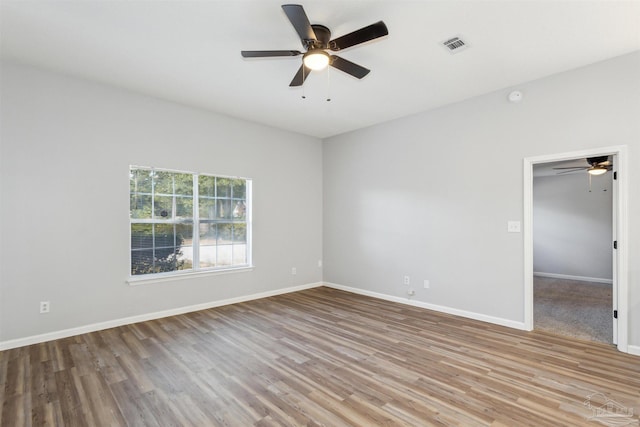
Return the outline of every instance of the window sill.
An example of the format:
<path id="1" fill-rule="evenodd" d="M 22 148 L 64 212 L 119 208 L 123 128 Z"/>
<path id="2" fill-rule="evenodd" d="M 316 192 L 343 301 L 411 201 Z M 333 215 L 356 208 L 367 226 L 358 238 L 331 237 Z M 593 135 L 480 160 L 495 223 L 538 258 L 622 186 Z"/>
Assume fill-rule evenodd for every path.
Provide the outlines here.
<path id="1" fill-rule="evenodd" d="M 248 272 L 252 271 L 255 267 L 252 265 L 248 266 L 230 268 L 213 270 L 204 270 L 192 272 L 169 274 L 159 274 L 140 276 L 134 276 L 130 277 L 125 281 L 131 286 L 135 286 L 147 284 L 166 282 L 199 277 L 213 276 L 217 275 Z"/>

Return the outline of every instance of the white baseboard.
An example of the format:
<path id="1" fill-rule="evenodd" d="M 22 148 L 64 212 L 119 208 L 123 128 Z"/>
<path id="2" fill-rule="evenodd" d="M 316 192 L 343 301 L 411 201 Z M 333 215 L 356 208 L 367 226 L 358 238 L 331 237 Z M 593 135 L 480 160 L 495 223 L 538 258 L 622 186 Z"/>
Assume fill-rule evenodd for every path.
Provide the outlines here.
<path id="1" fill-rule="evenodd" d="M 413 306 L 449 314 L 481 321 L 499 325 L 521 330 L 526 330 L 524 322 L 520 322 L 511 320 L 482 314 L 424 302 L 401 297 L 378 293 L 357 288 L 350 287 L 333 283 L 324 282 L 324 286 L 353 293 L 359 294 L 389 301 L 396 302 Z"/>
<path id="2" fill-rule="evenodd" d="M 580 276 L 560 274 L 553 273 L 539 272 L 534 272 L 533 276 L 552 278 L 571 280 L 588 282 L 601 283 L 611 284 L 613 283 L 612 279 L 599 278 Z"/>
<path id="3" fill-rule="evenodd" d="M 627 352 L 630 354 L 640 356 L 640 346 L 630 345 L 628 345 L 627 348 Z"/>
<path id="4" fill-rule="evenodd" d="M 499 325 L 521 330 L 525 330 L 524 323 L 467 311 L 404 298 L 326 282 L 317 282 L 244 296 L 215 301 L 156 312 L 87 325 L 48 333 L 0 342 L 0 351 L 49 341 L 126 325 L 134 323 L 152 320 L 227 305 L 244 302 L 324 286 L 349 292 L 436 311 Z M 629 345 L 627 350 L 629 354 L 640 356 L 640 346 Z"/>
<path id="5" fill-rule="evenodd" d="M 323 286 L 323 283 L 313 283 L 285 288 L 244 296 L 215 301 L 172 309 L 101 322 L 58 331 L 0 342 L 0 351 L 44 342 L 97 331 L 121 326 L 146 321 L 217 307 L 279 295 L 313 288 Z"/>

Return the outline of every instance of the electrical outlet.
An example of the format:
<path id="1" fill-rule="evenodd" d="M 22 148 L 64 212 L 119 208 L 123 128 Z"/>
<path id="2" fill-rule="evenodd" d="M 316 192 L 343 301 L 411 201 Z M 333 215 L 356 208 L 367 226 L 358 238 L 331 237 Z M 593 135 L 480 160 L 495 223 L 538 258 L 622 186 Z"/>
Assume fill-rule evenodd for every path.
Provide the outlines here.
<path id="1" fill-rule="evenodd" d="M 292 275 L 296 275 L 297 274 L 297 270 L 296 267 L 292 267 L 291 272 Z"/>
<path id="2" fill-rule="evenodd" d="M 427 289 L 430 287 L 430 283 L 429 280 L 425 279 L 423 283 L 424 288 Z"/>
<path id="3" fill-rule="evenodd" d="M 403 279 L 403 284 L 405 285 L 409 285 L 410 283 L 410 277 L 405 275 Z"/>
<path id="4" fill-rule="evenodd" d="M 318 260 L 318 267 L 322 267 L 323 265 L 323 264 L 322 260 Z"/>
<path id="5" fill-rule="evenodd" d="M 48 301 L 41 301 L 40 304 L 40 313 L 42 314 L 51 312 L 50 311 L 50 302 Z"/>
<path id="6" fill-rule="evenodd" d="M 411 289 L 410 288 L 407 292 L 409 296 L 414 296 L 415 294 L 415 290 Z"/>

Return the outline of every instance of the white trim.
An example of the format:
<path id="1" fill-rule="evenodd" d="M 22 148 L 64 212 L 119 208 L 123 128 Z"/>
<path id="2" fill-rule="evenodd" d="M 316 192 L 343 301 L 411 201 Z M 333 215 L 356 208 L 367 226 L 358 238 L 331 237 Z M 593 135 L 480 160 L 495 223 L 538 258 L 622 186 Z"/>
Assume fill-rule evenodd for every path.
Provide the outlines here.
<path id="1" fill-rule="evenodd" d="M 156 312 L 139 315 L 97 323 L 82 326 L 28 337 L 16 339 L 0 342 L 0 351 L 44 342 L 102 330 L 140 322 L 152 320 L 227 305 L 250 301 L 283 294 L 309 289 L 322 286 L 322 282 L 313 283 L 263 292 L 255 294 L 231 298 Z"/>
<path id="2" fill-rule="evenodd" d="M 617 308 L 618 312 L 617 327 L 617 349 L 622 352 L 628 352 L 628 299 L 629 295 L 628 284 L 628 201 L 627 145 L 616 146 L 588 149 L 578 151 L 523 158 L 523 165 L 524 184 L 523 192 L 524 210 L 523 214 L 524 264 L 524 323 L 527 330 L 533 330 L 533 213 L 533 164 L 607 155 L 616 155 L 617 187 L 617 197 L 614 205 L 615 215 L 614 219 L 616 234 L 614 238 L 618 243 L 616 254 L 616 264 L 614 268 L 614 286 L 617 286 Z"/>
<path id="3" fill-rule="evenodd" d="M 632 345 L 628 345 L 627 348 L 629 354 L 640 356 L 640 346 Z"/>
<path id="4" fill-rule="evenodd" d="M 221 269 L 201 270 L 186 272 L 182 271 L 178 272 L 162 273 L 150 275 L 131 276 L 125 281 L 131 286 L 136 286 L 146 284 L 165 282 L 179 280 L 187 278 L 203 277 L 216 275 L 236 273 L 249 272 L 253 270 L 255 266 L 243 266 L 241 267 L 233 267 Z"/>
<path id="5" fill-rule="evenodd" d="M 401 297 L 394 296 L 351 287 L 328 282 L 323 282 L 324 286 L 344 291 L 367 296 L 380 299 L 399 303 L 463 317 L 508 327 L 521 330 L 525 329 L 525 323 L 487 315 L 433 304 Z"/>
<path id="6" fill-rule="evenodd" d="M 133 168 L 146 170 L 153 171 L 158 171 L 174 173 L 179 173 L 200 175 L 231 179 L 251 180 L 251 178 L 240 176 L 224 175 L 209 173 L 204 173 L 200 172 L 179 170 L 168 168 L 148 166 L 143 166 L 130 164 L 129 169 Z"/>
<path id="7" fill-rule="evenodd" d="M 533 271 L 533 276 L 542 277 L 562 279 L 597 283 L 612 284 L 614 280 L 610 279 L 600 278 L 580 276 L 560 274 L 555 273 L 537 272 Z"/>
<path id="8" fill-rule="evenodd" d="M 525 330 L 529 331 L 533 331 L 533 232 L 532 228 L 533 220 L 533 164 L 527 157 L 523 161 L 523 172 L 524 176 L 523 191 L 523 222 L 522 226 L 523 236 L 523 254 L 524 258 L 523 262 L 524 278 L 524 305 L 523 309 Z"/>

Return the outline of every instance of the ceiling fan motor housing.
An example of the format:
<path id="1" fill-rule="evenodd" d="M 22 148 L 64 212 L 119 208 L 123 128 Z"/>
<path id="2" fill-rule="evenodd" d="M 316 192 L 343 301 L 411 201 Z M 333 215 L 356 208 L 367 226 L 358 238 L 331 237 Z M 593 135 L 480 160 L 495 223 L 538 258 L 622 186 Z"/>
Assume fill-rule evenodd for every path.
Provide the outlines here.
<path id="1" fill-rule="evenodd" d="M 587 158 L 587 162 L 592 166 L 595 166 L 601 163 L 608 161 L 608 156 L 597 156 L 599 157 L 595 157 Z"/>
<path id="2" fill-rule="evenodd" d="M 316 36 L 316 40 L 305 40 L 307 49 L 315 48 L 318 49 L 326 49 L 329 47 L 328 45 L 331 38 L 331 31 L 325 26 L 317 24 L 312 24 L 311 26 Z"/>

